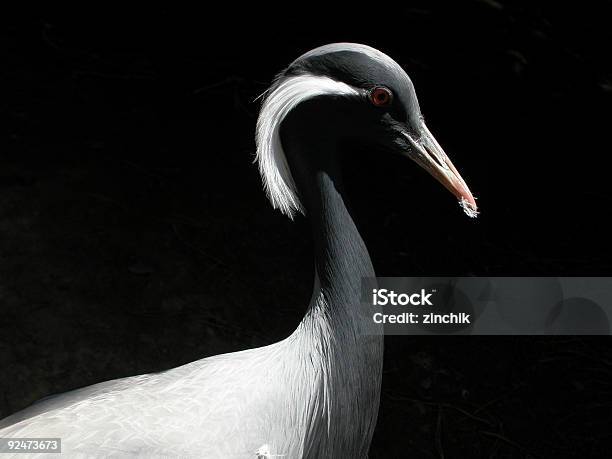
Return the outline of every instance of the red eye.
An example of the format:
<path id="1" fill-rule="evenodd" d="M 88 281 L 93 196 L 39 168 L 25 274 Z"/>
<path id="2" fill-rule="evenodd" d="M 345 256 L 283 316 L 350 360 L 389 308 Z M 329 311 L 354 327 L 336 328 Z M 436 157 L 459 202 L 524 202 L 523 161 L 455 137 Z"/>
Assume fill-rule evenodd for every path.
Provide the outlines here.
<path id="1" fill-rule="evenodd" d="M 371 90 L 370 95 L 370 99 L 373 105 L 380 107 L 386 106 L 390 105 L 393 99 L 393 96 L 390 90 L 385 87 L 376 87 Z"/>

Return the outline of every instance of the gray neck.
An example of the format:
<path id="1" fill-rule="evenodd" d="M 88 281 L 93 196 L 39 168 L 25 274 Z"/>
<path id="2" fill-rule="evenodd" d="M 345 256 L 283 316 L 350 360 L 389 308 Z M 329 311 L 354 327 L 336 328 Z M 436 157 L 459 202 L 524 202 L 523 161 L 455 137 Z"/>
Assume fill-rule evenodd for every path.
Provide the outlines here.
<path id="1" fill-rule="evenodd" d="M 374 272 L 367 249 L 346 206 L 339 177 L 324 171 L 317 171 L 312 177 L 312 188 L 301 196 L 309 195 L 306 206 L 314 238 L 316 271 L 315 286 L 310 306 L 297 332 L 301 334 L 300 346 L 307 342 L 313 356 L 318 354 L 324 381 L 320 405 L 335 407 L 318 413 L 316 430 L 325 424 L 331 426 L 326 435 L 312 436 L 306 441 L 307 451 L 314 452 L 313 457 L 341 457 L 348 452 L 349 457 L 366 457 L 377 419 L 382 373 L 383 347 L 382 330 L 367 315 L 361 302 L 361 282 L 364 277 L 374 277 Z"/>
<path id="2" fill-rule="evenodd" d="M 364 320 L 361 302 L 362 281 L 375 275 L 368 251 L 348 208 L 339 163 L 341 153 L 338 145 L 335 141 L 328 142 L 304 135 L 282 139 L 283 143 L 298 190 L 301 201 L 305 208 L 312 231 L 315 255 L 315 287 L 310 307 L 310 312 L 315 308 L 325 308 L 324 318 L 338 320 L 341 328 L 356 327 L 355 333 L 373 322 Z M 315 300 L 322 297 L 325 304 L 317 304 Z"/>
<path id="3" fill-rule="evenodd" d="M 361 294 L 361 284 L 363 277 L 374 277 L 374 270 L 366 247 L 348 210 L 338 178 L 333 179 L 327 172 L 318 171 L 315 175 L 313 184 L 315 188 L 308 204 L 308 214 L 313 233 L 316 271 L 320 291 L 330 304 L 331 313 L 344 314 L 353 312 L 359 303 Z"/>
<path id="4" fill-rule="evenodd" d="M 309 432 L 305 444 L 306 457 L 366 457 L 377 416 L 382 375 L 383 341 L 381 325 L 374 324 L 371 318 L 372 310 L 361 304 L 361 284 L 364 277 L 374 277 L 374 272 L 368 252 L 348 208 L 339 163 L 343 148 L 334 129 L 334 120 L 343 119 L 337 116 L 322 116 L 333 112 L 324 110 L 315 102 L 310 105 L 303 103 L 291 112 L 283 122 L 280 132 L 282 145 L 312 230 L 315 253 L 315 287 L 309 308 L 301 324 L 288 342 L 296 347 L 291 354 L 304 356 L 301 367 L 314 371 L 309 380 L 302 377 L 303 384 L 314 382 L 309 395 L 311 414 Z"/>

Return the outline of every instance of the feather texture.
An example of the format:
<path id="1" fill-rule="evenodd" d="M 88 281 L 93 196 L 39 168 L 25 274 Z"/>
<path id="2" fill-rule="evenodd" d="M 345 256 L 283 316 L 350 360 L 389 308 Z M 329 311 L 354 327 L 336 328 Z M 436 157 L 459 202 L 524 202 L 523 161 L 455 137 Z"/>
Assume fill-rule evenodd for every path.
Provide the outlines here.
<path id="1" fill-rule="evenodd" d="M 256 158 L 266 193 L 273 206 L 291 218 L 295 212 L 305 213 L 304 208 L 301 202 L 281 143 L 279 131 L 283 120 L 290 111 L 303 101 L 322 95 L 359 95 L 358 90 L 349 85 L 326 77 L 307 74 L 289 77 L 283 77 L 275 83 L 265 96 L 257 123 L 256 132 L 256 141 L 257 149 Z"/>
<path id="2" fill-rule="evenodd" d="M 372 376 L 356 377 L 356 359 L 361 359 L 360 350 L 369 352 L 369 341 L 363 342 L 353 333 L 345 333 L 328 313 L 324 297 L 319 295 L 296 331 L 284 340 L 269 346 L 203 359 L 162 373 L 137 376 L 106 382 L 46 399 L 2 421 L 0 431 L 1 437 L 61 437 L 62 451 L 68 457 L 169 457 L 254 458 L 262 454 L 261 445 L 266 446 L 267 457 L 365 457 L 372 433 L 353 428 L 360 425 L 352 415 L 355 404 L 372 402 L 354 397 L 365 387 L 375 384 Z M 357 352 L 346 353 L 347 346 Z"/>

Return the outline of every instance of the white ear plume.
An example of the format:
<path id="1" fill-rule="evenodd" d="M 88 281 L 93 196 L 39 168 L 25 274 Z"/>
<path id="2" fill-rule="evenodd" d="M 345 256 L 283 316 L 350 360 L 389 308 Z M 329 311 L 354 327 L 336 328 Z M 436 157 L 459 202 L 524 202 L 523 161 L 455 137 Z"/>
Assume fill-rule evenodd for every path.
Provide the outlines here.
<path id="1" fill-rule="evenodd" d="M 327 77 L 306 74 L 284 78 L 273 86 L 265 96 L 257 122 L 256 133 L 256 144 L 257 148 L 256 159 L 266 192 L 273 206 L 292 218 L 295 212 L 306 213 L 299 199 L 294 181 L 282 147 L 279 132 L 280 126 L 283 120 L 290 111 L 300 103 L 308 99 L 323 95 L 359 95 L 358 90 L 346 84 Z"/>

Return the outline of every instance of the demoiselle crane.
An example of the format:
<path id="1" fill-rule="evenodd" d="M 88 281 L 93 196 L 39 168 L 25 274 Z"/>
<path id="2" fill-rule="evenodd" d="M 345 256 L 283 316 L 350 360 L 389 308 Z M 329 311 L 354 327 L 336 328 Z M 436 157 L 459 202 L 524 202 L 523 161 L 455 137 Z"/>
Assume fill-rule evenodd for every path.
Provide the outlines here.
<path id="1" fill-rule="evenodd" d="M 366 458 L 377 419 L 382 373 L 383 338 L 380 326 L 358 314 L 362 278 L 375 276 L 368 252 L 346 205 L 339 164 L 341 154 L 349 154 L 354 143 L 378 146 L 412 159 L 448 188 L 457 198 L 468 215 L 475 216 L 478 208 L 470 191 L 424 123 L 411 79 L 395 61 L 376 49 L 361 44 L 339 43 L 323 46 L 305 53 L 281 72 L 264 96 L 256 128 L 257 160 L 266 192 L 273 206 L 289 216 L 302 212 L 308 216 L 313 232 L 316 271 L 314 291 L 304 318 L 288 339 L 263 347 L 203 359 L 167 371 L 113 380 L 47 398 L 1 421 L 0 437 L 61 437 L 63 452 L 73 456 L 116 456 L 236 458 L 275 457 L 298 458 Z"/>

